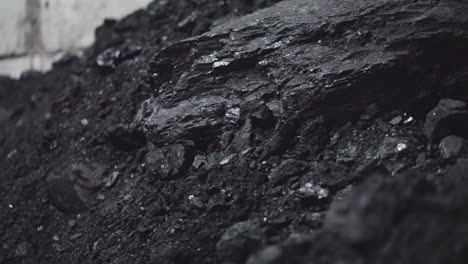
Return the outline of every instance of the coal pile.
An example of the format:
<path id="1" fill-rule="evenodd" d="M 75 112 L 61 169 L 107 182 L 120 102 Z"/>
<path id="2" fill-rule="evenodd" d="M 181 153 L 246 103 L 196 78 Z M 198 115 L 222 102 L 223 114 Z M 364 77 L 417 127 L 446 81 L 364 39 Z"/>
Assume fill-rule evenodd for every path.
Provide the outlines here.
<path id="1" fill-rule="evenodd" d="M 201 1 L 158 1 L 120 21 L 107 21 L 96 31 L 97 41 L 82 57 L 63 58 L 48 74 L 27 73 L 18 81 L 0 77 L 0 209 L 0 263 L 150 263 L 183 264 L 188 263 L 265 264 L 300 263 L 468 263 L 468 91 L 468 3 L 463 1 L 357 0 L 251 0 Z"/>

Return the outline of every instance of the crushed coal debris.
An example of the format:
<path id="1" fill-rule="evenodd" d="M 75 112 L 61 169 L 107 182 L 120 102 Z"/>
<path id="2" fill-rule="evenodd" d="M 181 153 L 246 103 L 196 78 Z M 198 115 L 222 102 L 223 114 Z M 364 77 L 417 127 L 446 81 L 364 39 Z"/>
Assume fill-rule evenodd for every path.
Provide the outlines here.
<path id="1" fill-rule="evenodd" d="M 468 15 L 467 1 L 357 0 L 203 0 L 158 1 L 120 21 L 107 20 L 96 32 L 96 43 L 81 56 L 62 59 L 47 73 L 27 73 L 19 80 L 0 77 L 0 245 L 0 264 L 24 263 L 158 263 L 167 264 L 206 263 L 247 264 L 320 263 L 468 263 L 468 173 Z"/>

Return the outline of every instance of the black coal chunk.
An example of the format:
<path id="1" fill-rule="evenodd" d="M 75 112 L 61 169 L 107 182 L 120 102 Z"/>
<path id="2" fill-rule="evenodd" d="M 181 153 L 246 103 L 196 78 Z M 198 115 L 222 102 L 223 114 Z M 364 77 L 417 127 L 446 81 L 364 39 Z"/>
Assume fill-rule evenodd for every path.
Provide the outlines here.
<path id="1" fill-rule="evenodd" d="M 452 135 L 442 139 L 439 145 L 440 150 L 441 154 L 444 159 L 448 159 L 459 156 L 460 155 L 463 148 L 464 142 L 464 138 Z"/>
<path id="2" fill-rule="evenodd" d="M 82 196 L 80 191 L 74 184 L 72 179 L 66 176 L 52 174 L 47 177 L 47 179 L 49 198 L 52 204 L 60 211 L 70 213 L 75 212 L 79 212 L 87 209 L 87 205 Z"/>
<path id="3" fill-rule="evenodd" d="M 305 201 L 312 201 L 327 200 L 328 197 L 329 199 L 329 192 L 326 188 L 322 188 L 321 186 L 308 182 L 299 188 L 296 192 L 296 196 Z"/>
<path id="4" fill-rule="evenodd" d="M 435 108 L 428 113 L 424 126 L 424 133 L 429 140 L 433 141 L 437 141 L 452 134 L 466 137 L 468 134 L 468 111 L 466 102 L 449 99 L 442 99 Z"/>
<path id="5" fill-rule="evenodd" d="M 47 187 L 50 201 L 59 211 L 66 213 L 74 213 L 86 210 L 93 204 L 92 200 L 94 192 L 98 190 L 102 186 L 102 182 L 99 181 L 99 177 L 102 173 L 102 168 L 96 168 L 82 164 L 75 164 L 61 173 L 50 173 L 46 179 Z"/>
<path id="6" fill-rule="evenodd" d="M 202 144 L 213 140 L 223 126 L 232 122 L 233 116 L 239 111 L 231 111 L 230 106 L 232 105 L 229 100 L 216 96 L 211 97 L 195 98 L 181 102 L 171 107 L 164 106 L 159 103 L 153 103 L 152 108 L 152 113 L 144 122 L 145 133 L 149 140 L 158 143 L 164 144 L 174 142 L 180 139 L 189 139 L 194 141 L 199 144 Z"/>
<path id="7" fill-rule="evenodd" d="M 268 177 L 269 181 L 274 185 L 280 184 L 290 178 L 295 176 L 299 176 L 304 173 L 307 167 L 307 163 L 303 161 L 301 161 L 294 159 L 289 159 L 282 162 L 276 167 L 272 170 Z"/>
<path id="8" fill-rule="evenodd" d="M 169 146 L 156 149 L 151 151 L 146 154 L 146 165 L 149 170 L 159 178 L 165 180 L 173 179 L 183 174 L 189 168 L 193 161 L 193 142 L 188 142 L 185 144 L 177 144 Z"/>
<path id="9" fill-rule="evenodd" d="M 115 68 L 116 64 L 119 59 L 121 55 L 121 51 L 119 49 L 115 48 L 109 48 L 99 55 L 98 56 L 96 60 L 96 64 L 100 67 L 104 68 L 105 69 L 111 69 Z"/>
<path id="10" fill-rule="evenodd" d="M 272 126 L 274 123 L 274 115 L 271 109 L 265 105 L 261 105 L 255 112 L 253 112 L 251 116 L 255 123 L 264 126 Z"/>
<path id="11" fill-rule="evenodd" d="M 282 153 L 287 147 L 291 145 L 292 141 L 291 139 L 295 137 L 296 129 L 292 122 L 284 122 L 278 124 L 273 135 L 267 144 L 266 148 L 261 155 L 261 159 L 265 159 L 273 155 L 277 155 Z"/>
<path id="12" fill-rule="evenodd" d="M 252 123 L 250 119 L 247 119 L 239 131 L 235 134 L 233 139 L 230 144 L 229 148 L 234 151 L 239 152 L 243 151 L 249 148 L 250 146 L 253 132 L 252 131 Z"/>

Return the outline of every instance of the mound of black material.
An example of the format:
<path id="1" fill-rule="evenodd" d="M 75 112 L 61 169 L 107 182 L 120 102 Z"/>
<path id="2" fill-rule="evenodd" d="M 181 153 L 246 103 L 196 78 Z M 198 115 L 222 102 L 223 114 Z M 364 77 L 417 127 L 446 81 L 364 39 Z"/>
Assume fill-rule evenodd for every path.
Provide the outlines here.
<path id="1" fill-rule="evenodd" d="M 107 21 L 97 32 L 97 42 L 82 56 L 63 59 L 47 74 L 28 73 L 20 81 L 0 78 L 0 169 L 1 173 L 0 230 L 0 263 L 335 263 L 466 263 L 468 259 L 468 176 L 467 127 L 468 111 L 468 3 L 463 1 L 357 0 L 291 0 L 279 2 L 263 0 L 194 1 L 158 1 L 119 22 Z"/>

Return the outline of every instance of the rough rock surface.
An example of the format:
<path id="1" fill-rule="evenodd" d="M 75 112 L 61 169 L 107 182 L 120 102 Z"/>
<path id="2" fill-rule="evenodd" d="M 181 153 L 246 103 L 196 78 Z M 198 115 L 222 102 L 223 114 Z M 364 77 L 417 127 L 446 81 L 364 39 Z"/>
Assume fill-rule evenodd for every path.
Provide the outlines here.
<path id="1" fill-rule="evenodd" d="M 188 168 L 192 164 L 193 158 L 192 152 L 193 142 L 186 144 L 176 144 L 171 146 L 155 149 L 157 150 L 150 150 L 146 155 L 145 161 L 145 165 L 149 171 L 153 172 L 155 176 L 161 179 L 171 179 L 185 173 Z"/>
<path id="2" fill-rule="evenodd" d="M 424 132 L 427 137 L 432 140 L 436 141 L 441 139 L 452 134 L 458 134 L 462 136 L 467 136 L 466 132 L 468 129 L 467 125 L 468 121 L 468 111 L 467 106 L 465 102 L 451 99 L 442 99 L 435 108 L 430 111 L 426 117 L 426 121 L 424 125 Z"/>
<path id="3" fill-rule="evenodd" d="M 451 135 L 453 136 L 449 136 L 442 139 L 440 144 L 439 147 L 443 158 L 447 159 L 459 156 L 462 150 L 464 143 L 464 138 L 463 138 Z"/>
<path id="4" fill-rule="evenodd" d="M 0 77 L 0 245 L 0 263 L 269 263 L 464 263 L 468 262 L 467 221 L 468 184 L 466 175 L 468 155 L 462 137 L 467 137 L 468 32 L 468 2 L 452 0 L 427 1 L 399 0 L 225 0 L 154 1 L 150 6 L 120 21 L 108 21 L 96 31 L 98 41 L 81 57 L 64 58 L 47 74 L 27 73 L 18 81 Z"/>

